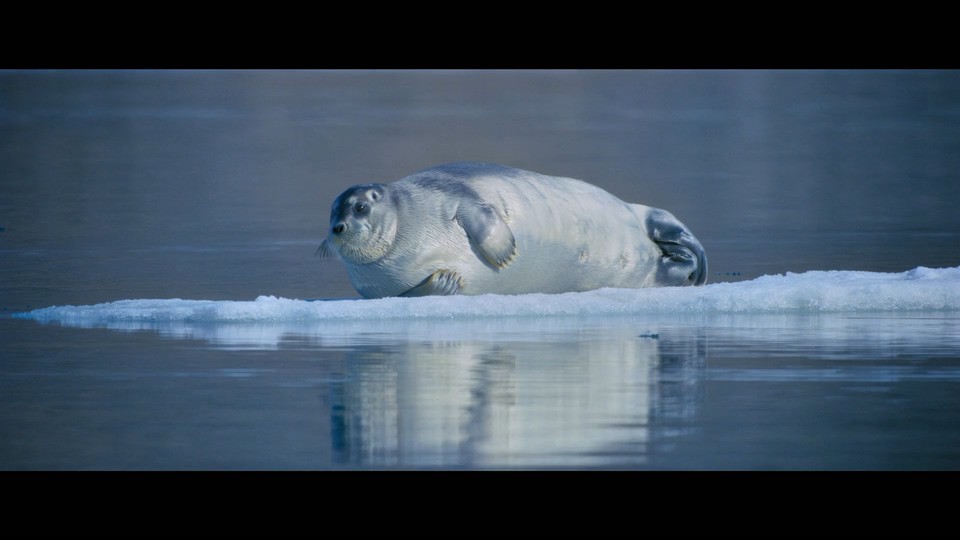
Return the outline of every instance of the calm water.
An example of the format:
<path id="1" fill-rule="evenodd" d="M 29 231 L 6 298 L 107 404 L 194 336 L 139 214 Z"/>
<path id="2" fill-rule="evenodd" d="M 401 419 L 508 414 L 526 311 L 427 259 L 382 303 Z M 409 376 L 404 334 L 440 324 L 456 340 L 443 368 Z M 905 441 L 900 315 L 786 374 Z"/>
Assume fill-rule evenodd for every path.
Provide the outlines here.
<path id="1" fill-rule="evenodd" d="M 960 312 L 890 308 L 834 313 L 425 318 L 331 321 L 39 323 L 10 316 L 37 308 L 139 299 L 252 300 L 263 294 L 289 298 L 357 298 L 338 262 L 314 258 L 333 198 L 352 183 L 393 180 L 432 164 L 478 159 L 590 181 L 629 201 L 670 209 L 692 229 L 709 252 L 711 283 L 808 270 L 892 271 L 960 266 L 960 72 L 0 72 L 0 469 L 635 468 L 666 469 L 959 469 L 960 461 Z"/>

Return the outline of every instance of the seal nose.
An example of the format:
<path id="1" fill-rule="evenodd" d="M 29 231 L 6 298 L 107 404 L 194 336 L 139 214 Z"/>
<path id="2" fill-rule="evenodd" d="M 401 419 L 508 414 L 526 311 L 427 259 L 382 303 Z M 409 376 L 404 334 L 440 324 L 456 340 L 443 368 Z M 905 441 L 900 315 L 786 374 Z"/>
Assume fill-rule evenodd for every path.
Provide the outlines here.
<path id="1" fill-rule="evenodd" d="M 337 234 L 339 234 L 345 231 L 346 229 L 346 224 L 342 222 L 340 223 L 339 223 L 333 227 L 333 232 Z"/>

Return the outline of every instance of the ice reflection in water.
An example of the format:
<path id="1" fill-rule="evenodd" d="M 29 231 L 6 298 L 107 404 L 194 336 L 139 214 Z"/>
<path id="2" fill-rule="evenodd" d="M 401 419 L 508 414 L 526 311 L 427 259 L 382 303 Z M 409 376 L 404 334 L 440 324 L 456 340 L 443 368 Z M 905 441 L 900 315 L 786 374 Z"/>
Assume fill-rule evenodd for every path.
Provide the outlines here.
<path id="1" fill-rule="evenodd" d="M 65 324 L 128 331 L 158 331 L 167 338 L 199 340 L 211 348 L 267 353 L 254 367 L 275 369 L 259 383 L 271 399 L 260 406 L 277 408 L 294 388 L 313 388 L 313 405 L 297 410 L 325 427 L 320 441 L 325 467 L 496 468 L 572 467 L 703 468 L 783 467 L 780 461 L 764 461 L 768 455 L 790 455 L 798 446 L 828 445 L 812 452 L 833 467 L 885 467 L 890 438 L 900 438 L 939 460 L 951 455 L 948 433 L 913 422 L 908 431 L 875 431 L 893 419 L 913 415 L 911 407 L 929 412 L 925 396 L 940 393 L 960 380 L 956 359 L 960 344 L 960 319 L 952 312 L 862 314 L 532 317 L 253 323 L 91 321 Z M 276 358 L 309 360 L 301 368 L 271 361 Z M 950 414 L 937 412 L 928 424 L 938 427 Z M 852 448 L 871 448 L 868 458 L 856 458 Z M 810 424 L 820 426 L 822 432 L 808 433 Z M 750 428 L 770 425 L 758 435 Z"/>
<path id="2" fill-rule="evenodd" d="M 323 411 L 329 411 L 334 462 L 347 466 L 472 467 L 584 467 L 608 465 L 612 461 L 626 467 L 646 463 L 648 446 L 654 439 L 681 433 L 683 421 L 695 415 L 698 383 L 706 360 L 706 338 L 695 331 L 666 331 L 635 320 L 614 318 L 584 319 L 567 317 L 465 320 L 366 321 L 362 323 L 210 324 L 156 324 L 152 327 L 171 337 L 209 340 L 218 347 L 236 349 L 281 349 L 300 348 L 343 351 L 343 375 L 319 384 Z M 151 323 L 111 322 L 106 326 L 126 330 L 150 329 Z"/>
<path id="3" fill-rule="evenodd" d="M 639 337 L 635 327 L 623 326 L 612 332 L 580 332 L 579 339 L 559 341 L 412 341 L 396 347 L 357 348 L 348 355 L 350 378 L 341 385 L 333 424 L 342 435 L 333 442 L 342 462 L 370 465 L 449 466 L 484 467 L 579 466 L 602 465 L 615 455 L 621 464 L 642 464 L 657 420 L 693 414 L 693 393 L 686 392 L 696 380 L 696 366 L 702 365 L 706 351 L 702 344 L 662 355 L 660 339 Z"/>

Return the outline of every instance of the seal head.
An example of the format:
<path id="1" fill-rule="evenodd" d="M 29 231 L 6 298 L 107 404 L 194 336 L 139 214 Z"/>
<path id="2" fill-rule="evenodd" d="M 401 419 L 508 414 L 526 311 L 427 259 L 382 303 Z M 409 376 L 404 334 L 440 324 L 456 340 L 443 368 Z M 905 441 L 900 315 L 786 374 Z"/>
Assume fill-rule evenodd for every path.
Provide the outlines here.
<path id="1" fill-rule="evenodd" d="M 366 264 L 379 260 L 385 256 L 393 244 L 398 229 L 397 214 L 384 184 L 362 184 L 351 187 L 340 195 L 332 204 L 330 219 L 330 234 L 321 244 L 316 253 L 324 257 L 338 256 L 345 261 L 355 264 Z"/>

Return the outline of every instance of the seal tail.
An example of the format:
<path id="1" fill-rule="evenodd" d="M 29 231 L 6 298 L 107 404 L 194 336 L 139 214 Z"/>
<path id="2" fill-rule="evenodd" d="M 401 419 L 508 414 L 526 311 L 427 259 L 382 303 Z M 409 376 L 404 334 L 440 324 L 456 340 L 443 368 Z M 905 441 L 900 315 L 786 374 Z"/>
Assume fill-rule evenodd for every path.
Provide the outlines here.
<path id="1" fill-rule="evenodd" d="M 661 251 L 661 256 L 657 270 L 657 282 L 675 285 L 703 285 L 707 279 L 707 258 L 703 247 L 690 230 L 670 213 L 664 210 L 651 208 L 646 221 L 648 235 Z"/>

